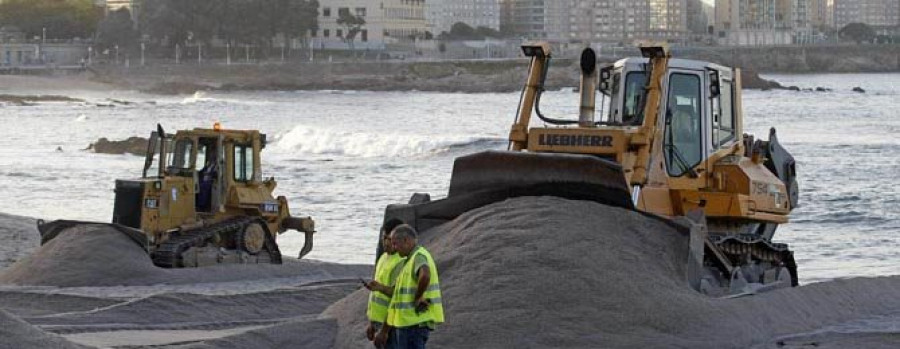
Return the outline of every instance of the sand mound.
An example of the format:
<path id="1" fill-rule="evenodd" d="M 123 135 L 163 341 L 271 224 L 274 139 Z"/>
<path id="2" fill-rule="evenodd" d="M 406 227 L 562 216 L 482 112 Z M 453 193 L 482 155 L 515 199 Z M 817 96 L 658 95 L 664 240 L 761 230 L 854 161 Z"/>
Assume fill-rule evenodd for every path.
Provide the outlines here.
<path id="1" fill-rule="evenodd" d="M 53 349 L 75 349 L 84 347 L 77 345 L 66 340 L 61 337 L 44 332 L 32 326 L 1 309 L 0 310 L 0 349 L 25 349 L 30 348 Z"/>
<path id="2" fill-rule="evenodd" d="M 39 235 L 35 225 L 35 220 L 28 218 L 4 214 L 0 213 L 0 237 L 4 238 L 4 243 L 0 244 L 0 269 L 4 268 L 23 258 L 29 254 L 33 249 L 39 245 Z"/>
<path id="3" fill-rule="evenodd" d="M 237 349 L 246 348 L 283 348 L 320 349 L 333 348 L 335 335 L 337 331 L 337 323 L 331 319 L 321 319 L 319 320 L 295 321 L 250 331 L 240 334 L 188 345 L 170 347 L 174 349 L 195 349 L 218 348 L 224 349 L 233 348 Z"/>
<path id="4" fill-rule="evenodd" d="M 107 226 L 93 225 L 80 225 L 68 230 L 39 248 L 32 254 L 6 269 L 0 276 L 0 283 L 15 284 L 62 286 L 85 286 L 119 284 L 132 284 L 144 279 L 156 277 L 166 271 L 155 267 L 147 254 L 136 244 L 121 233 Z"/>
<path id="5" fill-rule="evenodd" d="M 81 225 L 70 229 L 37 249 L 33 253 L 0 272 L 0 284 L 71 287 L 92 286 L 132 286 L 165 284 L 174 285 L 214 283 L 282 278 L 295 278 L 297 284 L 362 276 L 370 273 L 371 266 L 334 264 L 310 260 L 285 259 L 284 265 L 222 265 L 202 268 L 180 269 L 165 269 L 154 266 L 150 258 L 141 248 L 125 235 L 110 227 L 101 225 Z"/>
<path id="6" fill-rule="evenodd" d="M 61 313 L 87 311 L 110 306 L 122 302 L 122 300 L 79 296 L 58 294 L 50 294 L 8 291 L 0 292 L 0 308 L 9 312 L 19 317 L 23 318 Z"/>
<path id="7" fill-rule="evenodd" d="M 173 293 L 156 295 L 92 311 L 64 314 L 55 316 L 26 318 L 33 325 L 54 326 L 54 332 L 77 332 L 83 328 L 90 328 L 96 332 L 99 326 L 106 326 L 111 330 L 124 328 L 145 329 L 162 324 L 167 324 L 168 328 L 227 327 L 284 321 L 305 315 L 316 316 L 326 309 L 329 305 L 351 293 L 359 288 L 358 281 L 292 289 L 285 289 L 263 292 L 213 296 L 192 294 Z"/>
<path id="8" fill-rule="evenodd" d="M 432 334 L 428 346 L 434 348 L 495 347 L 745 347 L 767 343 L 771 339 L 788 334 L 805 332 L 851 319 L 875 315 L 900 313 L 900 278 L 853 279 L 783 290 L 741 299 L 712 299 L 691 291 L 684 281 L 687 239 L 666 225 L 633 212 L 589 202 L 572 201 L 549 197 L 514 199 L 473 210 L 446 224 L 423 234 L 422 241 L 435 256 L 440 271 L 447 323 Z M 323 315 L 337 319 L 340 327 L 336 342 L 337 348 L 361 348 L 368 344 L 364 337 L 366 293 L 360 290 L 332 306 Z"/>

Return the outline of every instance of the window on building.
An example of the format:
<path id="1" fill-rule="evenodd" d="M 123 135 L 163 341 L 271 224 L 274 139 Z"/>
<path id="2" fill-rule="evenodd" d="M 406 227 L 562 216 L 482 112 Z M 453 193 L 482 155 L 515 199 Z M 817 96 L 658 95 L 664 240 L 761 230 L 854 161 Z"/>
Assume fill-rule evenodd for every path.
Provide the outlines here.
<path id="1" fill-rule="evenodd" d="M 345 7 L 343 7 L 338 9 L 338 16 L 346 16 L 350 15 L 350 9 Z"/>
<path id="2" fill-rule="evenodd" d="M 365 17 L 366 15 L 366 8 L 362 7 L 357 7 L 356 9 L 355 7 L 355 12 L 356 16 L 361 17 Z"/>
<path id="3" fill-rule="evenodd" d="M 361 37 L 361 41 L 363 42 L 367 42 L 368 40 L 368 31 L 364 29 L 360 31 Z"/>
<path id="4" fill-rule="evenodd" d="M 323 32 L 323 37 L 327 38 L 330 37 L 330 30 L 328 29 L 324 29 Z"/>
<path id="5" fill-rule="evenodd" d="M 323 10 L 323 17 L 330 17 L 331 15 L 331 8 L 329 7 L 324 7 Z"/>

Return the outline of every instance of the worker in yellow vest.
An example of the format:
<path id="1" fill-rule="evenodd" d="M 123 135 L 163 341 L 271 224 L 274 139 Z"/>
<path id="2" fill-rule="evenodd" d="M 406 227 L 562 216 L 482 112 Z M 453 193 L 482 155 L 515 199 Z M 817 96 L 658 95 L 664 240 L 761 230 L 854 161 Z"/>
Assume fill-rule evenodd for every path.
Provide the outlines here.
<path id="1" fill-rule="evenodd" d="M 408 258 L 404 263 L 393 290 L 386 324 L 376 336 L 375 340 L 376 346 L 388 342 L 388 336 L 396 349 L 424 349 L 430 333 L 436 325 L 444 322 L 443 308 L 438 273 L 434 260 L 428 251 L 418 244 L 416 230 L 408 225 L 404 224 L 395 228 L 391 235 L 392 244 L 399 255 Z"/>
<path id="2" fill-rule="evenodd" d="M 406 258 L 401 256 L 395 251 L 391 242 L 390 232 L 383 229 L 381 233 L 382 237 L 382 248 L 384 252 L 378 259 L 375 266 L 374 279 L 366 284 L 366 288 L 370 290 L 369 300 L 366 314 L 369 320 L 369 324 L 366 330 L 366 335 L 369 340 L 373 341 L 376 333 L 380 331 L 387 319 L 390 302 L 394 286 L 400 271 Z M 391 345 L 376 347 L 380 348 L 393 349 Z"/>

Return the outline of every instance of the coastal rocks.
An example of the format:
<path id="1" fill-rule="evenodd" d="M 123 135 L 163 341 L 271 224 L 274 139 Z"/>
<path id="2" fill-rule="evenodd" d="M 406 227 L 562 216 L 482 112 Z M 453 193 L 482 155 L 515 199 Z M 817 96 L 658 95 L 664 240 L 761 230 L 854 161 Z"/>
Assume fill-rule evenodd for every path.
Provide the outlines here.
<path id="1" fill-rule="evenodd" d="M 111 141 L 106 138 L 101 138 L 88 146 L 86 150 L 92 150 L 96 153 L 109 154 L 131 154 L 139 156 L 143 156 L 146 154 L 147 150 L 148 139 L 140 137 L 129 137 L 128 139 L 120 141 Z"/>
<path id="2" fill-rule="evenodd" d="M 852 89 L 853 92 L 864 93 L 866 93 L 866 91 L 862 88 L 857 86 Z"/>
<path id="3" fill-rule="evenodd" d="M 774 81 L 761 78 L 757 72 L 752 70 L 748 70 L 744 69 L 746 70 L 741 70 L 742 86 L 745 89 L 758 89 L 763 90 L 780 89 L 785 88 L 779 83 Z"/>

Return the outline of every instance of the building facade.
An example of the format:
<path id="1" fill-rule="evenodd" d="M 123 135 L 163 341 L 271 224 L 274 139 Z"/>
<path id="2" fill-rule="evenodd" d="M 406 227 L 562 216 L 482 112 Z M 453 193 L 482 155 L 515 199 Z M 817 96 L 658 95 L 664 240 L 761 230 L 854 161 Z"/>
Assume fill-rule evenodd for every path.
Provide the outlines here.
<path id="1" fill-rule="evenodd" d="M 501 31 L 510 31 L 524 38 L 546 40 L 554 42 L 598 42 L 621 43 L 647 39 L 678 41 L 688 34 L 688 2 L 693 0 L 563 0 L 555 1 L 533 0 L 507 0 L 501 3 Z M 701 11 L 702 7 L 697 6 L 697 10 Z"/>
<path id="2" fill-rule="evenodd" d="M 425 0 L 385 0 L 381 1 L 361 0 L 319 0 L 319 29 L 311 33 L 310 43 L 315 47 L 321 49 L 383 50 L 388 45 L 406 41 L 413 41 L 425 38 L 429 30 L 425 17 Z M 337 24 L 342 12 L 364 19 L 365 23 L 352 41 L 347 40 L 347 33 L 350 28 L 344 25 Z"/>
<path id="3" fill-rule="evenodd" d="M 848 24 L 853 23 L 864 23 L 874 28 L 879 33 L 884 34 L 900 26 L 900 1 L 896 0 L 833 0 L 833 5 L 834 25 L 836 29 L 842 28 Z"/>
<path id="4" fill-rule="evenodd" d="M 429 0 L 425 2 L 426 14 L 426 19 L 429 27 L 429 31 L 436 36 L 444 32 L 450 32 L 453 25 L 458 22 L 464 23 L 474 28 L 480 27 L 484 27 L 496 30 L 500 30 L 500 0 Z"/>
<path id="5" fill-rule="evenodd" d="M 809 18 L 810 26 L 819 30 L 827 28 L 834 28 L 833 11 L 830 10 L 833 0 L 809 0 Z"/>
<path id="6" fill-rule="evenodd" d="M 793 43 L 797 34 L 795 30 L 795 25 L 802 24 L 805 28 L 808 21 L 804 19 L 795 21 L 795 16 L 800 16 L 796 5 L 797 1 L 809 1 L 807 0 L 716 0 L 714 32 L 719 43 L 725 45 L 748 45 L 752 46 L 763 45 L 784 45 Z"/>
<path id="7" fill-rule="evenodd" d="M 687 0 L 685 6 L 687 26 L 687 31 L 695 35 L 703 35 L 707 34 L 710 23 L 710 14 L 713 7 L 710 5 L 705 3 L 701 0 Z"/>

